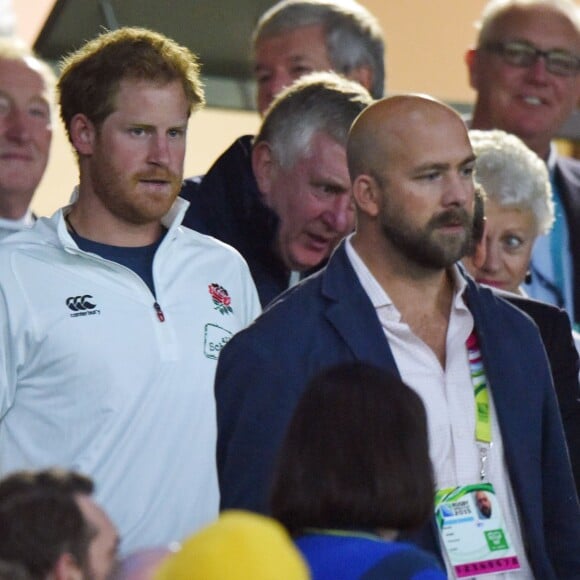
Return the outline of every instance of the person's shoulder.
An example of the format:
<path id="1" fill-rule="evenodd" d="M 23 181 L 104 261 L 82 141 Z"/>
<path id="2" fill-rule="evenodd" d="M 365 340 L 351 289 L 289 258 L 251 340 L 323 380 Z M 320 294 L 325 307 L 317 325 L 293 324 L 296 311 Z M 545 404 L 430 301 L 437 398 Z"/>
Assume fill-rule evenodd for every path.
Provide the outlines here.
<path id="1" fill-rule="evenodd" d="M 255 341 L 267 348 L 280 349 L 289 344 L 300 345 L 306 345 L 310 343 L 309 338 L 320 331 L 323 325 L 323 302 L 320 298 L 320 285 L 318 272 L 282 294 L 266 307 L 263 313 L 250 326 L 234 336 L 228 345 Z"/>
<path id="2" fill-rule="evenodd" d="M 240 263 L 247 265 L 245 260 L 237 249 L 230 245 L 214 237 L 192 229 L 182 224 L 178 229 L 179 234 L 177 238 L 180 246 L 189 249 L 197 254 L 201 253 L 204 257 L 204 263 L 213 262 L 226 262 L 228 261 Z"/>
<path id="3" fill-rule="evenodd" d="M 276 316 L 294 311 L 301 312 L 311 312 L 320 310 L 321 306 L 323 302 L 321 298 L 321 281 L 323 276 L 324 270 L 320 270 L 306 278 L 296 285 L 286 290 L 272 301 L 265 309 L 264 314 L 271 316 Z"/>
<path id="4" fill-rule="evenodd" d="M 391 550 L 379 561 L 365 573 L 361 576 L 361 580 L 384 580 L 385 578 L 417 580 L 443 580 L 447 578 L 446 574 L 441 568 L 439 563 L 435 556 L 410 544 L 399 542 L 392 544 L 397 550 Z"/>
<path id="5" fill-rule="evenodd" d="M 185 181 L 194 193 L 196 187 L 204 187 L 204 183 L 212 181 L 216 176 L 228 173 L 233 169 L 239 170 L 247 167 L 250 162 L 253 139 L 253 135 L 243 135 L 235 140 L 215 161 L 205 175 Z"/>
<path id="6" fill-rule="evenodd" d="M 40 218 L 32 228 L 19 231 L 9 236 L 0 242 L 0 286 L 5 290 L 11 288 L 15 291 L 17 296 L 21 295 L 25 286 L 32 281 L 37 283 L 39 275 L 39 265 L 43 266 L 43 276 L 49 276 L 59 264 L 66 263 L 72 258 L 64 249 L 60 242 L 55 228 L 46 223 L 49 218 Z"/>
<path id="7" fill-rule="evenodd" d="M 248 159 L 251 155 L 253 145 L 254 135 L 246 134 L 236 139 L 221 155 L 216 162 L 216 165 L 220 160 L 225 161 L 232 157 L 240 159 Z"/>
<path id="8" fill-rule="evenodd" d="M 563 317 L 567 318 L 566 312 L 561 308 L 555 305 L 551 304 L 528 297 L 506 292 L 498 291 L 494 291 L 499 297 L 515 306 L 519 309 L 530 315 L 534 320 L 538 317 L 549 318 L 559 318 Z"/>
<path id="9" fill-rule="evenodd" d="M 49 218 L 45 217 L 38 218 L 34 223 L 32 227 L 17 231 L 3 239 L 0 245 L 0 252 L 4 255 L 18 253 L 21 251 L 35 247 L 41 248 L 45 248 L 50 245 L 54 246 L 58 240 L 56 225 L 57 218 L 54 216 Z"/>
<path id="10" fill-rule="evenodd" d="M 480 285 L 470 279 L 468 294 L 468 301 L 472 307 L 476 303 L 477 317 L 479 321 L 483 320 L 490 325 L 489 328 L 502 328 L 502 336 L 508 333 L 521 333 L 528 335 L 531 333 L 537 333 L 537 326 L 532 311 L 527 311 L 510 301 L 508 296 L 501 292 L 486 286 Z"/>
<path id="11" fill-rule="evenodd" d="M 498 315 L 498 311 L 514 311 L 515 309 L 505 300 L 503 295 L 508 295 L 506 293 L 486 285 L 479 284 L 470 277 L 466 275 L 467 287 L 466 293 L 468 297 L 468 301 L 472 304 L 475 300 L 478 304 L 484 305 L 487 314 Z"/>
<path id="12" fill-rule="evenodd" d="M 214 235 L 232 242 L 230 229 L 235 227 L 246 205 L 254 205 L 259 197 L 251 163 L 252 135 L 247 135 L 239 138 L 224 152 L 215 161 L 206 174 L 185 179 L 179 196 L 188 201 L 190 205 L 183 219 L 183 224 L 200 232 Z M 249 211 L 249 218 L 253 218 L 254 211 Z"/>
<path id="13" fill-rule="evenodd" d="M 184 179 L 182 183 L 182 187 L 179 195 L 184 199 L 190 202 L 195 201 L 196 197 L 199 193 L 201 185 L 204 175 L 199 175 Z"/>
<path id="14" fill-rule="evenodd" d="M 248 181 L 253 182 L 253 172 L 251 162 L 251 158 L 253 135 L 245 135 L 235 140 L 233 144 L 220 155 L 199 182 L 199 192 L 209 191 L 211 193 L 213 189 L 223 187 L 229 184 L 232 184 L 232 180 L 237 183 Z"/>

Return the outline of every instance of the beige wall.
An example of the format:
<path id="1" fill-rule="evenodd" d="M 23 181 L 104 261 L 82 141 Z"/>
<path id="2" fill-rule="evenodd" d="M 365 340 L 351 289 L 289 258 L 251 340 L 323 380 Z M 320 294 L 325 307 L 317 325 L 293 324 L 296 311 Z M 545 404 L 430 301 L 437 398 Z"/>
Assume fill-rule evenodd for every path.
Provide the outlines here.
<path id="1" fill-rule="evenodd" d="M 476 39 L 473 24 L 486 0 L 359 0 L 379 18 L 387 39 L 388 78 L 387 83 L 389 93 L 410 92 L 425 92 L 449 101 L 472 102 L 473 95 L 467 84 L 463 55 L 466 49 Z M 259 121 L 255 114 L 218 110 L 206 110 L 194 116 L 190 124 L 185 175 L 204 173 L 212 162 L 238 135 L 255 132 Z M 33 208 L 40 215 L 50 214 L 67 200 L 77 177 L 75 161 L 59 123 L 56 129 L 49 167 L 33 202 Z M 20 34 L 32 44 L 55 0 L 14 0 Z"/>
<path id="2" fill-rule="evenodd" d="M 474 24 L 487 0 L 359 0 L 365 6 L 379 18 L 387 40 L 387 86 L 389 93 L 410 92 L 423 92 L 451 102 L 472 102 L 473 94 L 468 85 L 463 56 L 467 48 L 473 45 L 476 35 Z"/>

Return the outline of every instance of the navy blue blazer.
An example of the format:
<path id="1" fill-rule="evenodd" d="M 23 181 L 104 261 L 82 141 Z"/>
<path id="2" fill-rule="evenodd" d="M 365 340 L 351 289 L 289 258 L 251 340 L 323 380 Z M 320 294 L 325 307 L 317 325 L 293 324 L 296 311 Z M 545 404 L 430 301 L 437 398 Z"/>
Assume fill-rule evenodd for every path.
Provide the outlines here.
<path id="1" fill-rule="evenodd" d="M 326 268 L 286 293 L 249 327 L 232 338 L 220 354 L 215 385 L 218 425 L 217 463 L 223 509 L 238 508 L 267 512 L 270 484 L 278 450 L 294 409 L 307 381 L 320 369 L 342 362 L 361 360 L 399 374 L 390 348 L 372 305 L 351 266 L 342 243 L 333 254 Z M 468 279 L 466 297 L 477 328 L 480 346 L 502 434 L 506 461 L 519 510 L 523 537 L 529 559 L 537 579 L 577 578 L 580 570 L 580 513 L 546 354 L 536 327 L 527 316 L 491 292 Z M 421 547 L 439 554 L 438 540 L 432 525 L 424 529 L 417 540 Z"/>

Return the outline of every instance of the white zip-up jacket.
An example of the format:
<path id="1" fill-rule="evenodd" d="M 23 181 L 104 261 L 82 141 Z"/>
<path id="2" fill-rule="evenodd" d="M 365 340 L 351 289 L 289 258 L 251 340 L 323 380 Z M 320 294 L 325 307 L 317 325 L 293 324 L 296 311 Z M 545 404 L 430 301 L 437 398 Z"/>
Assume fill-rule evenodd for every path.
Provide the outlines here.
<path id="1" fill-rule="evenodd" d="M 0 476 L 17 469 L 60 465 L 92 476 L 96 483 L 96 498 L 108 512 L 120 530 L 123 554 L 147 546 L 164 545 L 191 533 L 217 516 L 219 497 L 215 460 L 216 426 L 213 385 L 218 353 L 232 335 L 249 324 L 259 313 L 259 299 L 245 261 L 232 247 L 179 225 L 188 202 L 178 199 L 164 221 L 169 230 L 154 256 L 153 275 L 156 297 L 138 275 L 126 267 L 79 249 L 67 231 L 63 216 L 67 207 L 50 218 L 40 218 L 33 229 L 12 235 L 0 245 Z"/>

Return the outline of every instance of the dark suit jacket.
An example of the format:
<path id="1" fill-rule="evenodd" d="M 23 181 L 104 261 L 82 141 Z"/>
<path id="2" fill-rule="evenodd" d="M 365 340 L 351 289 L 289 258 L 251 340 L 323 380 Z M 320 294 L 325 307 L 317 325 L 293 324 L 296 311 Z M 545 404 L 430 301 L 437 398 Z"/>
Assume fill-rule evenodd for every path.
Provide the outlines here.
<path id="1" fill-rule="evenodd" d="M 576 323 L 580 323 L 580 160 L 558 156 L 555 163 L 554 175 L 564 208 L 569 234 L 569 248 L 572 256 L 573 278 L 573 291 L 574 309 L 573 318 Z"/>
<path id="2" fill-rule="evenodd" d="M 320 369 L 342 362 L 361 360 L 398 374 L 394 358 L 370 300 L 360 284 L 341 244 L 325 269 L 285 294 L 252 325 L 232 338 L 220 355 L 216 378 L 218 429 L 217 461 L 223 509 L 233 507 L 266 512 L 271 478 L 277 452 L 294 409 L 307 381 Z M 577 578 L 580 567 L 580 514 L 548 362 L 537 328 L 529 319 L 514 307 L 468 279 L 466 298 L 477 328 L 482 355 L 502 434 L 506 462 L 520 514 L 521 526 L 529 560 L 537 579 Z M 426 549 L 439 554 L 438 540 L 430 526 L 423 530 L 418 541 Z"/>
<path id="3" fill-rule="evenodd" d="M 579 357 L 571 333 L 570 319 L 565 311 L 553 305 L 511 294 L 503 293 L 500 295 L 530 316 L 538 326 L 546 351 L 552 372 L 555 390 L 563 422 L 564 429 L 578 494 L 580 497 L 580 391 L 578 379 L 579 365 Z"/>

